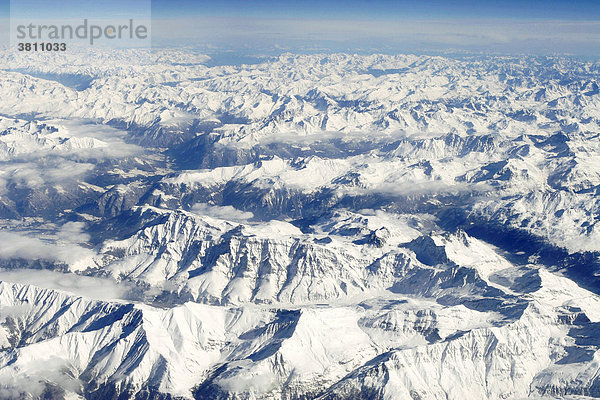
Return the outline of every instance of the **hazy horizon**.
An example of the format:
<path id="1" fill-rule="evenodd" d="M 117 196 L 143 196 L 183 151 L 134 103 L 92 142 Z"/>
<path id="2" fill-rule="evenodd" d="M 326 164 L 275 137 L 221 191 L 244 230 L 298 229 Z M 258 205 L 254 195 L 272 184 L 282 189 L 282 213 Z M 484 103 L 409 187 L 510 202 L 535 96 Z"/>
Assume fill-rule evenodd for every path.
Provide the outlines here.
<path id="1" fill-rule="evenodd" d="M 99 3 L 88 1 L 44 2 L 36 0 L 3 1 L 0 11 L 6 30 L 9 17 L 77 18 L 89 15 L 95 18 L 118 18 L 148 14 L 151 6 L 153 44 L 157 46 L 190 46 L 217 51 L 250 52 L 269 54 L 285 52 L 380 52 L 389 53 L 412 52 L 452 52 L 551 55 L 563 54 L 589 56 L 600 55 L 600 2 L 532 1 L 525 4 L 516 1 L 496 2 L 459 1 L 451 3 L 436 1 L 415 3 L 406 1 L 341 1 L 291 3 L 268 1 L 234 1 L 214 2 L 179 0 L 171 2 L 164 0 L 119 2 L 112 0 Z"/>

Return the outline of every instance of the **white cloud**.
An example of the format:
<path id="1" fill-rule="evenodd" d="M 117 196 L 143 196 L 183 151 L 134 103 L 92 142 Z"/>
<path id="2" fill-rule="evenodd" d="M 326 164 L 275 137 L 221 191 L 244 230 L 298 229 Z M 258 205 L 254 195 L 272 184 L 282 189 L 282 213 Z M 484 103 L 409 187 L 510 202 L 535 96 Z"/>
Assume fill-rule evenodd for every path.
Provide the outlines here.
<path id="1" fill-rule="evenodd" d="M 5 269 L 0 269 L 0 281 L 8 282 L 27 285 L 32 285 L 48 289 L 59 290 L 88 298 L 100 300 L 109 301 L 120 299 L 126 300 L 131 287 L 123 282 L 118 283 L 110 279 L 77 275 L 72 273 L 65 273 L 48 270 L 16 269 L 7 270 Z M 10 308 L 2 307 L 1 310 L 4 316 L 6 312 L 18 313 L 28 310 L 20 308 Z"/>
<path id="2" fill-rule="evenodd" d="M 38 259 L 65 263 L 72 265 L 89 262 L 90 264 L 95 252 L 90 249 L 81 246 L 75 243 L 65 242 L 59 244 L 55 242 L 27 236 L 23 233 L 7 231 L 0 231 L 0 258 L 8 259 L 13 258 L 20 258 L 30 260 L 38 260 Z"/>
<path id="3" fill-rule="evenodd" d="M 9 185 L 14 185 L 18 188 L 36 189 L 47 186 L 52 186 L 60 190 L 60 186 L 72 185 L 86 178 L 94 169 L 99 159 L 117 159 L 137 155 L 143 151 L 141 147 L 123 142 L 127 132 L 106 126 L 77 120 L 73 121 L 55 120 L 39 123 L 8 119 L 0 117 L 0 130 L 5 134 L 0 141 L 0 147 L 5 146 L 0 155 L 1 160 L 0 167 L 0 192 L 5 193 Z M 55 132 L 48 133 L 44 130 L 47 126 L 56 128 Z M 46 132 L 38 138 L 39 132 Z"/>
<path id="4" fill-rule="evenodd" d="M 254 216 L 252 212 L 242 211 L 235 208 L 231 206 L 215 206 L 204 203 L 198 203 L 192 207 L 191 211 L 199 215 L 207 216 L 226 220 L 235 221 L 246 221 L 253 218 Z"/>
<path id="5" fill-rule="evenodd" d="M 84 243 L 90 240 L 90 235 L 84 232 L 86 224 L 83 222 L 66 222 L 60 229 L 57 234 L 59 239 L 67 242 L 74 243 Z"/>

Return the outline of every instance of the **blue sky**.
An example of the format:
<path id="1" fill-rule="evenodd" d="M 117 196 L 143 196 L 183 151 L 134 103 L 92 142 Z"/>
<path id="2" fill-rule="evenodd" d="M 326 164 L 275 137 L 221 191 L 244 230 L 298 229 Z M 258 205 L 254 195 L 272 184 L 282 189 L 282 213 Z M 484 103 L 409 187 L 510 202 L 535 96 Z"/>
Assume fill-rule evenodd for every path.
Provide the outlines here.
<path id="1" fill-rule="evenodd" d="M 581 0 L 565 1 L 516 0 L 488 1 L 463 0 L 459 1 L 446 0 L 426 1 L 382 0 L 369 1 L 359 0 L 342 1 L 338 0 L 323 1 L 311 0 L 300 1 L 244 0 L 214 1 L 209 2 L 185 0 L 154 0 L 152 3 L 154 12 L 162 16 L 183 16 L 191 14 L 217 16 L 237 16 L 277 18 L 345 18 L 358 19 L 427 18 L 470 18 L 479 17 L 517 19 L 529 18 L 536 19 L 600 19 L 600 1 Z"/>
<path id="2" fill-rule="evenodd" d="M 152 9 L 152 38 L 157 45 L 189 45 L 207 49 L 264 53 L 275 53 L 285 51 L 427 52 L 436 51 L 451 51 L 550 54 L 600 55 L 600 0 L 544 1 L 537 0 L 523 1 L 510 0 L 500 1 L 447 0 L 425 1 L 383 0 L 315 1 L 228 0 L 202 1 L 180 0 L 94 0 L 12 0 L 12 16 L 33 13 L 49 18 L 62 18 L 88 16 L 95 18 L 147 14 Z M 8 16 L 8 0 L 0 0 L 0 15 Z"/>
<path id="3" fill-rule="evenodd" d="M 395 0 L 327 0 L 280 1 L 266 0 L 220 0 L 204 1 L 182 0 L 13 0 L 13 5 L 52 14 L 57 13 L 61 14 L 84 7 L 95 12 L 118 12 L 124 9 L 133 9 L 150 3 L 157 16 L 165 17 L 199 15 L 204 16 L 238 16 L 272 18 L 370 18 L 374 19 L 405 18 L 435 18 L 480 17 L 516 19 L 522 18 L 551 19 L 576 19 L 595 20 L 600 19 L 600 1 L 586 0 L 520 0 L 486 1 L 464 0 L 429 0 L 417 1 Z M 7 13 L 9 0 L 0 0 L 0 10 Z"/>

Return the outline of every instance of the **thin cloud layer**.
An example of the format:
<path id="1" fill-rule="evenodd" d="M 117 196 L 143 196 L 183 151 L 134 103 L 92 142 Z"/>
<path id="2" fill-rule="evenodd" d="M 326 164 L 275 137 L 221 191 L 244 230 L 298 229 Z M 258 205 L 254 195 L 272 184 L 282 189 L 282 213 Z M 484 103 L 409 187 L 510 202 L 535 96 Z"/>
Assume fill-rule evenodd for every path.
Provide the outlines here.
<path id="1" fill-rule="evenodd" d="M 191 211 L 197 214 L 211 217 L 215 218 L 228 220 L 233 221 L 246 221 L 254 217 L 253 212 L 242 211 L 235 208 L 231 206 L 212 206 L 208 204 L 204 203 L 198 203 L 192 207 Z"/>
<path id="2" fill-rule="evenodd" d="M 477 19 L 410 19 L 388 20 L 349 20 L 253 18 L 202 18 L 155 19 L 153 23 L 153 34 L 156 42 L 186 43 L 187 39 L 194 38 L 195 44 L 206 47 L 215 46 L 236 49 L 253 48 L 265 51 L 288 50 L 327 50 L 338 51 L 347 49 L 385 51 L 433 51 L 456 50 L 487 52 L 548 54 L 561 53 L 583 55 L 596 55 L 600 49 L 600 21 L 559 20 Z"/>
<path id="3" fill-rule="evenodd" d="M 95 252 L 76 243 L 68 242 L 57 243 L 40 239 L 36 237 L 30 237 L 22 233 L 7 231 L 0 231 L 0 258 L 5 259 L 16 258 L 30 260 L 36 260 L 40 259 L 73 265 L 77 265 L 88 260 L 90 264 Z M 72 236 L 71 232 L 66 234 Z"/>
<path id="4" fill-rule="evenodd" d="M 36 286 L 48 289 L 59 290 L 92 299 L 108 301 L 121 299 L 126 300 L 131 287 L 124 283 L 117 283 L 110 279 L 76 275 L 71 273 L 65 273 L 47 270 L 34 270 L 24 269 L 4 270 L 0 269 L 0 281 Z M 21 312 L 28 311 L 25 309 L 0 307 L 0 310 L 4 316 L 7 312 L 16 315 Z"/>

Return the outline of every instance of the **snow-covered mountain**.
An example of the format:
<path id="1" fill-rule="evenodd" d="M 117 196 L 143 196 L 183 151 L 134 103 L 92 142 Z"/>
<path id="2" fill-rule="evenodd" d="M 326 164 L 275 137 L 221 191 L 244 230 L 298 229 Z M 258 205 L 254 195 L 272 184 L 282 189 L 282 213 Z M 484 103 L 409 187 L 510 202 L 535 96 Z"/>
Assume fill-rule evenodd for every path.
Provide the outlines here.
<path id="1" fill-rule="evenodd" d="M 209 57 L 187 50 L 118 50 L 55 54 L 0 53 L 0 398 L 113 399 L 478 399 L 600 397 L 600 63 L 567 58 L 475 57 L 450 58 L 409 55 L 283 55 L 257 64 L 209 66 Z"/>

